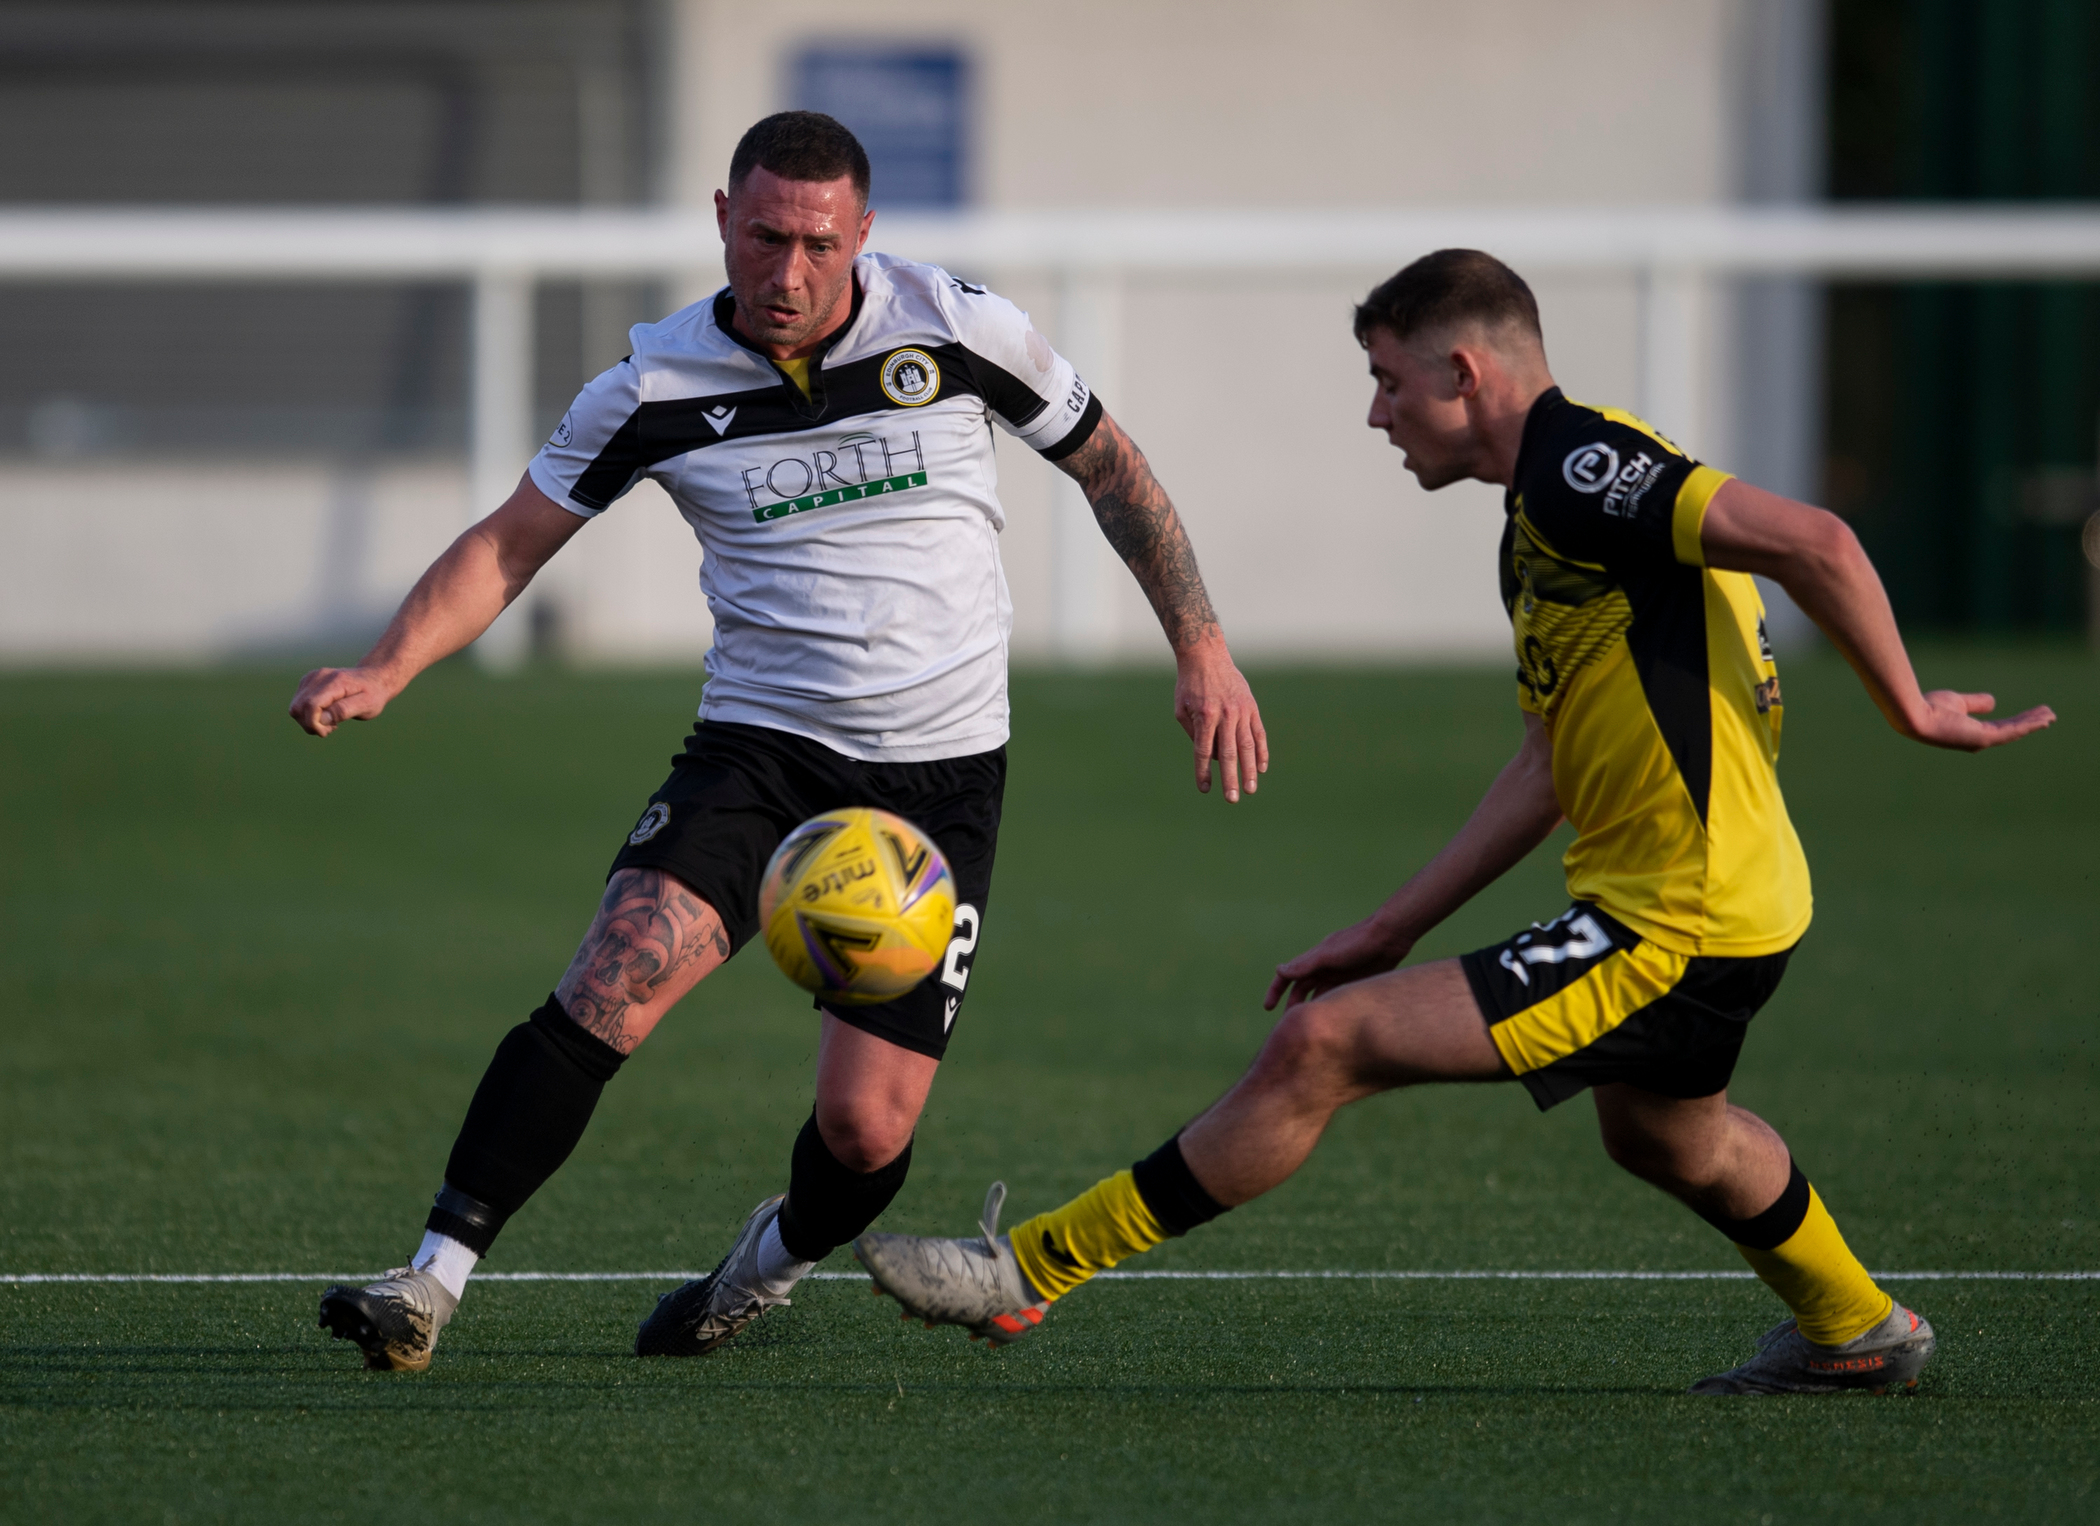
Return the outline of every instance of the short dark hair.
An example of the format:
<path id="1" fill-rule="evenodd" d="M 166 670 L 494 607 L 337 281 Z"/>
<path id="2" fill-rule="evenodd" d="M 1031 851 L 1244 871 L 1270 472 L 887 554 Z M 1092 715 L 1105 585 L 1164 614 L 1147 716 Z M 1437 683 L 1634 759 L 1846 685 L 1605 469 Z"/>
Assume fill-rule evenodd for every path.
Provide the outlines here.
<path id="1" fill-rule="evenodd" d="M 1538 307 L 1531 289 L 1510 267 L 1486 252 L 1468 249 L 1443 249 L 1419 258 L 1373 289 L 1354 311 L 1354 332 L 1359 344 L 1367 344 L 1372 331 L 1383 329 L 1402 342 L 1433 330 L 1471 322 L 1490 327 L 1516 325 L 1542 339 Z"/>
<path id="2" fill-rule="evenodd" d="M 868 156 L 855 135 L 835 118 L 823 113 L 797 110 L 776 113 L 757 122 L 742 136 L 731 158 L 728 187 L 735 190 L 755 168 L 762 168 L 782 178 L 802 182 L 826 182 L 849 176 L 864 206 L 868 200 L 871 176 Z"/>

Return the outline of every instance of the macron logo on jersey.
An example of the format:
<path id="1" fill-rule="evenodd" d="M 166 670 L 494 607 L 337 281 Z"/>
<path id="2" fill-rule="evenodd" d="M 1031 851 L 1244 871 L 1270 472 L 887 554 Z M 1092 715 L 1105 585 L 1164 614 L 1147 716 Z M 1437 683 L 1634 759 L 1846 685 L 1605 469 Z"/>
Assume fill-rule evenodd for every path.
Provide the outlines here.
<path id="1" fill-rule="evenodd" d="M 735 408 L 724 405 L 718 405 L 714 408 L 706 411 L 702 416 L 719 437 L 725 437 L 737 411 Z"/>

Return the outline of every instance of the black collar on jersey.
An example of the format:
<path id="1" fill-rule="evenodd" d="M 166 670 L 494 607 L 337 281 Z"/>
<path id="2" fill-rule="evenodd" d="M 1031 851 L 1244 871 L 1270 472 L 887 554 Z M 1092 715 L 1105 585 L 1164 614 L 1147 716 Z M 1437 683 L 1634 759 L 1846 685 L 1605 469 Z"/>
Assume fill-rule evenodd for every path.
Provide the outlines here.
<path id="1" fill-rule="evenodd" d="M 737 391 L 640 402 L 569 490 L 574 500 L 595 509 L 606 508 L 654 463 L 690 452 L 763 436 L 784 436 L 839 424 L 848 419 L 880 413 L 908 413 L 882 390 L 881 373 L 889 352 L 878 352 L 824 371 L 811 367 L 812 394 L 807 398 L 783 373 L 775 384 Z M 940 368 L 939 402 L 975 396 L 1016 427 L 1030 425 L 1050 404 L 1010 372 L 957 342 L 916 343 Z M 1084 412 L 1069 432 L 1043 455 L 1053 462 L 1079 448 L 1090 437 L 1102 414 L 1099 398 L 1090 396 Z M 726 290 L 716 296 L 712 309 L 718 328 L 745 349 L 764 354 L 730 328 L 732 296 Z M 854 314 L 826 344 L 826 350 L 854 329 L 865 294 L 856 280 Z"/>
<path id="2" fill-rule="evenodd" d="M 1505 514 L 1513 516 L 1516 510 L 1517 483 L 1523 481 L 1525 460 L 1531 453 L 1537 436 L 1543 429 L 1545 415 L 1565 400 L 1563 390 L 1556 385 L 1548 388 L 1530 405 L 1520 439 L 1520 448 L 1513 467 L 1511 483 L 1505 491 Z"/>
<path id="3" fill-rule="evenodd" d="M 779 374 L 781 383 L 789 395 L 789 406 L 803 416 L 813 419 L 822 418 L 826 410 L 820 363 L 831 349 L 854 329 L 864 307 L 864 290 L 856 275 L 850 275 L 852 298 L 847 321 L 819 343 L 819 348 L 807 358 L 810 393 L 805 397 L 800 388 L 765 350 L 741 334 L 734 326 L 736 307 L 733 291 L 727 285 L 714 299 L 713 314 L 716 325 L 727 338 L 765 360 Z"/>

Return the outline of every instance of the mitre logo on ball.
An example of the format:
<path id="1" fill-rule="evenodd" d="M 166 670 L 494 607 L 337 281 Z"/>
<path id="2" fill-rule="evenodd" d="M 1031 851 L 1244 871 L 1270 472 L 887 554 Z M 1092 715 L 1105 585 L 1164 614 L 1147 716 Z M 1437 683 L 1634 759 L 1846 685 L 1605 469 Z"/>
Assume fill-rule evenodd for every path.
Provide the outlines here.
<path id="1" fill-rule="evenodd" d="M 823 813 L 801 824 L 782 841 L 766 868 L 760 891 L 760 921 L 767 950 L 790 980 L 827 1000 L 852 1004 L 880 1003 L 906 994 L 933 972 L 948 946 L 955 922 L 955 886 L 946 861 L 930 838 L 903 818 L 879 809 L 856 807 Z"/>

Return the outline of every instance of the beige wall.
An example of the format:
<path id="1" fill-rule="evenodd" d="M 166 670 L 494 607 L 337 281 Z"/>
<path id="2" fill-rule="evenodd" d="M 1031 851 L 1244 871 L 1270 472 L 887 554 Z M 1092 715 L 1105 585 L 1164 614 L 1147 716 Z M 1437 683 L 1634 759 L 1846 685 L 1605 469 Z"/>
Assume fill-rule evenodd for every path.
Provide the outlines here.
<path id="1" fill-rule="evenodd" d="M 1722 199 L 1734 188 L 1732 45 L 1744 13 L 1726 0 L 1626 0 L 1572 7 L 1529 0 L 1174 4 L 1074 0 L 1049 17 L 1037 6 L 894 0 L 874 25 L 864 4 L 787 0 L 767 6 L 683 0 L 678 48 L 686 79 L 670 157 L 670 194 L 689 205 L 707 204 L 745 127 L 785 103 L 787 62 L 802 43 L 836 37 L 960 42 L 976 64 L 977 202 L 987 207 L 1650 203 Z M 1189 523 L 1233 643 L 1251 656 L 1498 653 L 1508 640 L 1490 562 L 1500 527 L 1498 494 L 1474 485 L 1425 496 L 1399 468 L 1398 454 L 1362 425 L 1368 387 L 1346 315 L 1368 286 L 1424 250 L 1394 249 L 1390 263 L 1345 276 L 1133 277 L 1112 288 L 1113 334 L 1075 322 L 1042 272 L 967 271 L 1019 301 L 1071 356 L 1147 452 Z M 1057 652 L 1058 569 L 1084 559 L 1095 630 L 1081 649 L 1111 658 L 1164 655 L 1138 591 L 1083 523 L 1084 507 L 1050 470 L 1010 447 L 1001 452 L 1018 654 Z M 1555 371 L 1575 395 L 1632 405 L 1639 338 L 1632 279 L 1571 278 L 1537 277 Z M 1696 450 L 1726 462 L 1732 401 L 1721 367 L 1708 364 L 1700 404 L 1656 420 Z M 1693 320 L 1717 339 L 1723 313 L 1702 293 Z"/>
<path id="2" fill-rule="evenodd" d="M 1730 40 L 1739 18 L 1730 0 L 1466 0 L 1266 1 L 1069 0 L 1052 8 L 1013 0 L 888 0 L 878 8 L 858 0 L 680 0 L 680 71 L 691 83 L 676 106 L 670 187 L 674 200 L 701 205 L 720 182 L 732 146 L 749 122 L 783 105 L 784 63 L 798 44 L 835 37 L 958 40 L 977 61 L 981 154 L 976 192 L 985 206 L 1389 205 L 1396 202 L 1585 204 L 1715 199 L 1732 191 Z"/>

